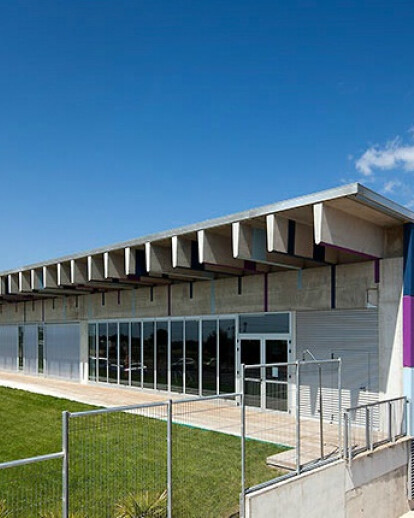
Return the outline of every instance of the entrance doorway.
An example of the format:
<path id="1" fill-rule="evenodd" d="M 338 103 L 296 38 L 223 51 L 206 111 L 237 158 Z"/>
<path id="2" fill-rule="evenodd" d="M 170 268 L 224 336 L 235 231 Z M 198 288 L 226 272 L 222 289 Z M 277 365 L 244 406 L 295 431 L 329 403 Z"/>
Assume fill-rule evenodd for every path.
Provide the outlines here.
<path id="1" fill-rule="evenodd" d="M 245 376 L 245 400 L 247 405 L 259 407 L 263 409 L 270 409 L 284 411 L 288 411 L 288 368 L 285 366 L 277 367 L 260 367 L 246 370 Z M 273 336 L 260 335 L 262 336 L 243 336 L 240 340 L 240 354 L 241 364 L 250 365 L 281 363 L 288 363 L 288 347 L 289 343 L 287 339 Z"/>

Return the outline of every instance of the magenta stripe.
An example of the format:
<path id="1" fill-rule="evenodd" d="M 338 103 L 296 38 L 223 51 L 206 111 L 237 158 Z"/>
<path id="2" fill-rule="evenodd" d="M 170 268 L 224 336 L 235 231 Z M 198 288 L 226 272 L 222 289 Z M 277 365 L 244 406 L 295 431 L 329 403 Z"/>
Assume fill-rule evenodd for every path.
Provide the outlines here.
<path id="1" fill-rule="evenodd" d="M 355 254 L 362 257 L 369 259 L 378 259 L 378 257 L 368 254 L 364 253 L 354 250 L 339 246 L 323 242 L 320 242 L 319 244 L 330 248 L 345 252 Z"/>
<path id="2" fill-rule="evenodd" d="M 264 276 L 264 312 L 268 312 L 268 273 L 265 273 Z"/>
<path id="3" fill-rule="evenodd" d="M 407 295 L 403 297 L 403 367 L 414 367 L 414 338 L 413 334 L 414 310 L 414 297 Z"/>

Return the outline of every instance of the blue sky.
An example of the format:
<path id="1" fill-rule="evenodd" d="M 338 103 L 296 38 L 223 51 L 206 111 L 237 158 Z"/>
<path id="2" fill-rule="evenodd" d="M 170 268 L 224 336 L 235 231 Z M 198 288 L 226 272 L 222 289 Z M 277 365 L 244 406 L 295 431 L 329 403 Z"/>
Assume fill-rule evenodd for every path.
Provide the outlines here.
<path id="1" fill-rule="evenodd" d="M 90 1 L 4 0 L 0 5 L 0 152 L 2 253 L 0 257 L 0 269 L 6 269 L 249 208 L 356 180 L 414 208 L 414 3 L 410 1 L 266 1 L 258 0 Z"/>

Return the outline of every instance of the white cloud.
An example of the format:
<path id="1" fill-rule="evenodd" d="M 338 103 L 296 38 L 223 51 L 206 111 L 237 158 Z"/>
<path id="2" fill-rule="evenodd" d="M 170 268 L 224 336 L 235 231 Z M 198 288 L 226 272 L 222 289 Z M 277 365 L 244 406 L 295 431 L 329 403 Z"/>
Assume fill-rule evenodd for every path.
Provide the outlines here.
<path id="1" fill-rule="evenodd" d="M 397 180 L 388 180 L 390 181 L 386 181 L 383 187 L 383 192 L 388 194 L 393 193 L 396 187 L 401 187 L 402 185 L 401 181 Z"/>
<path id="2" fill-rule="evenodd" d="M 401 168 L 406 171 L 414 171 L 414 145 L 404 145 L 399 138 L 393 140 L 388 142 L 384 147 L 372 146 L 365 151 L 360 158 L 356 160 L 355 165 L 357 170 L 366 177 L 372 176 L 374 170 L 391 170 Z"/>

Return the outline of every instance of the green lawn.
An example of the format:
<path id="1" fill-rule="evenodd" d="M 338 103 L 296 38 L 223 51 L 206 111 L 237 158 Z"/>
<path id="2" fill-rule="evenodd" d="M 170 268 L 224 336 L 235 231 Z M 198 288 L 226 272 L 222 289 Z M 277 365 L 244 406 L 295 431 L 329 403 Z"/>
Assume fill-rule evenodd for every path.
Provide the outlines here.
<path id="1" fill-rule="evenodd" d="M 140 500 L 156 500 L 166 488 L 167 463 L 166 422 L 149 416 L 118 413 L 70 419 L 70 509 L 82 518 L 116 518 L 115 505 L 134 493 Z M 240 462 L 240 438 L 214 432 L 173 424 L 173 491 L 174 517 L 227 517 L 237 511 L 241 477 Z M 61 450 L 61 414 L 63 410 L 80 411 L 92 408 L 86 405 L 11 389 L 0 388 L 0 462 L 54 452 Z M 12 518 L 46 517 L 44 511 L 58 509 L 61 490 L 61 459 L 39 464 L 0 471 L 0 498 L 13 513 L 5 516 Z M 246 445 L 250 479 L 249 483 L 258 483 L 275 477 L 278 473 L 265 465 L 266 457 L 281 450 L 279 446 L 249 440 Z"/>

